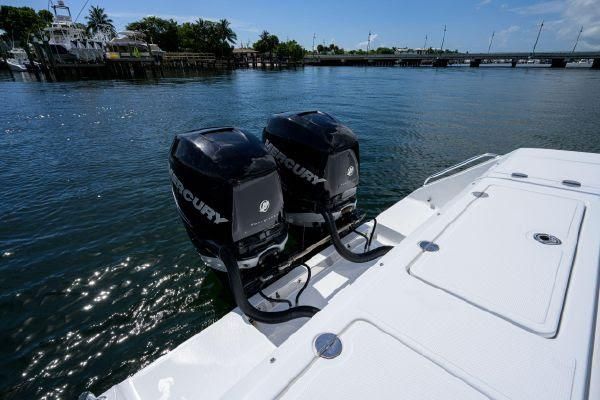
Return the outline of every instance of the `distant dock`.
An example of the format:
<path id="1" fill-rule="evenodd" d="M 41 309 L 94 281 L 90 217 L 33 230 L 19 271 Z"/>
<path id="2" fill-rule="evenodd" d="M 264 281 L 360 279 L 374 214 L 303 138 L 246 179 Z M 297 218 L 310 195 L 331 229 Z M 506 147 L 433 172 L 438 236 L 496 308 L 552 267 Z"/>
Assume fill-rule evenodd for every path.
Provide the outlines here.
<path id="1" fill-rule="evenodd" d="M 303 66 L 302 60 L 296 62 L 286 59 L 282 59 L 251 51 L 246 52 L 234 51 L 233 56 L 220 58 L 211 53 L 178 52 L 144 53 L 122 53 L 118 54 L 110 53 L 100 61 L 90 62 L 64 61 L 52 54 L 48 46 L 39 43 L 34 45 L 37 58 L 40 62 L 40 66 L 31 72 L 35 73 L 38 80 L 55 81 L 93 79 L 156 79 L 166 77 L 195 76 L 204 72 L 245 68 L 276 69 Z"/>

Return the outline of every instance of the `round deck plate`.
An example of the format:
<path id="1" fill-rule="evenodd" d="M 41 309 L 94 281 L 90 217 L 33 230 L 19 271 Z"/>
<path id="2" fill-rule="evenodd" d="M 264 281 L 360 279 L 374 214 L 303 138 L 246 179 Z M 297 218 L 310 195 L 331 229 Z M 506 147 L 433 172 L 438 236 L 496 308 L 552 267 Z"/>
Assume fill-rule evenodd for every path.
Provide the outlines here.
<path id="1" fill-rule="evenodd" d="M 537 233 L 535 234 L 534 235 L 534 239 L 540 243 L 544 244 L 545 245 L 559 245 L 562 243 L 561 240 L 554 236 L 546 233 Z"/>
<path id="2" fill-rule="evenodd" d="M 435 252 L 439 250 L 439 246 L 436 244 L 430 241 L 420 241 L 418 244 L 421 249 L 426 252 Z"/>
<path id="3" fill-rule="evenodd" d="M 317 355 L 322 358 L 328 359 L 332 359 L 340 355 L 342 350 L 342 344 L 340 339 L 335 334 L 331 333 L 321 333 L 315 340 L 314 345 Z"/>

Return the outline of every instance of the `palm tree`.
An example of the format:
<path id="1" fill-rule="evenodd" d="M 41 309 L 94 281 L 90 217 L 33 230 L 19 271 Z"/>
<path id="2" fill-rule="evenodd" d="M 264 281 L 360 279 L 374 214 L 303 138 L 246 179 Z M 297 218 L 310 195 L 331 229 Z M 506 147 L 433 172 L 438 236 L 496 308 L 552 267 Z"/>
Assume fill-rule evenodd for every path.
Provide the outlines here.
<path id="1" fill-rule="evenodd" d="M 265 30 L 260 34 L 259 39 L 254 45 L 255 50 L 260 51 L 258 52 L 264 53 L 268 52 L 271 59 L 274 51 L 279 44 L 279 40 L 277 36 L 272 34 Z"/>
<path id="2" fill-rule="evenodd" d="M 236 33 L 231 29 L 230 25 L 231 25 L 229 21 L 225 19 L 221 19 L 218 23 L 218 30 L 220 37 L 221 41 L 225 44 L 234 44 L 237 39 Z"/>
<path id="3" fill-rule="evenodd" d="M 232 46 L 233 44 L 234 46 L 237 36 L 230 26 L 230 22 L 225 19 L 222 19 L 218 22 L 214 23 L 215 32 L 216 38 L 219 43 L 219 52 L 222 57 L 226 54 L 230 54 Z"/>
<path id="4" fill-rule="evenodd" d="M 114 36 L 116 33 L 115 28 L 112 21 L 105 12 L 105 9 L 98 6 L 91 6 L 88 16 L 86 18 L 88 21 L 87 27 L 90 32 L 95 33 L 99 31 L 99 30 L 109 34 L 109 35 Z"/>

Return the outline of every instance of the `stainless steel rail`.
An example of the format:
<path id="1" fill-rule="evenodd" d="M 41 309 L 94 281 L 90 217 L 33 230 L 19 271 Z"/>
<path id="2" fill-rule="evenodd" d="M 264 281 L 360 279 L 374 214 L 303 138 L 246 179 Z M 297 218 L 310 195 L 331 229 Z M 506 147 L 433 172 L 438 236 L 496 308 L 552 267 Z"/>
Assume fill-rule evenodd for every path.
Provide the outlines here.
<path id="1" fill-rule="evenodd" d="M 494 153 L 485 153 L 473 157 L 459 163 L 427 177 L 422 185 L 424 186 L 431 182 L 432 180 L 437 179 L 459 168 L 463 167 L 472 163 L 479 160 L 486 158 L 495 158 L 499 156 Z"/>

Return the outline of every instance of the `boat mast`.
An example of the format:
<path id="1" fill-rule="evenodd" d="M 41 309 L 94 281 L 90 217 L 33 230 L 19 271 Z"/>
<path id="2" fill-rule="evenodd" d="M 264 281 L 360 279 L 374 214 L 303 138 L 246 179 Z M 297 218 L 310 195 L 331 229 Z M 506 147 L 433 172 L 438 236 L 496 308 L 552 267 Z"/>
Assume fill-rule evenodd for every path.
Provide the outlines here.
<path id="1" fill-rule="evenodd" d="M 493 41 L 495 35 L 495 31 L 493 31 L 492 35 L 489 42 L 488 50 L 488 54 L 490 54 L 490 52 Z"/>
<path id="2" fill-rule="evenodd" d="M 536 40 L 533 47 L 532 54 L 533 56 L 535 53 L 535 52 L 540 36 L 542 29 L 544 25 L 544 21 L 542 20 L 539 30 L 537 35 Z"/>
<path id="3" fill-rule="evenodd" d="M 578 34 L 576 41 L 572 50 L 572 53 L 574 53 L 576 48 L 582 32 L 583 30 L 583 26 L 581 26 L 581 28 Z"/>
<path id="4" fill-rule="evenodd" d="M 443 38 L 441 44 L 440 50 L 443 52 L 443 48 L 445 40 L 446 30 L 446 25 L 444 25 Z"/>
<path id="5" fill-rule="evenodd" d="M 74 21 L 74 23 L 76 23 L 83 10 L 87 4 L 88 4 L 89 0 L 86 0 L 84 4 L 81 8 Z"/>

